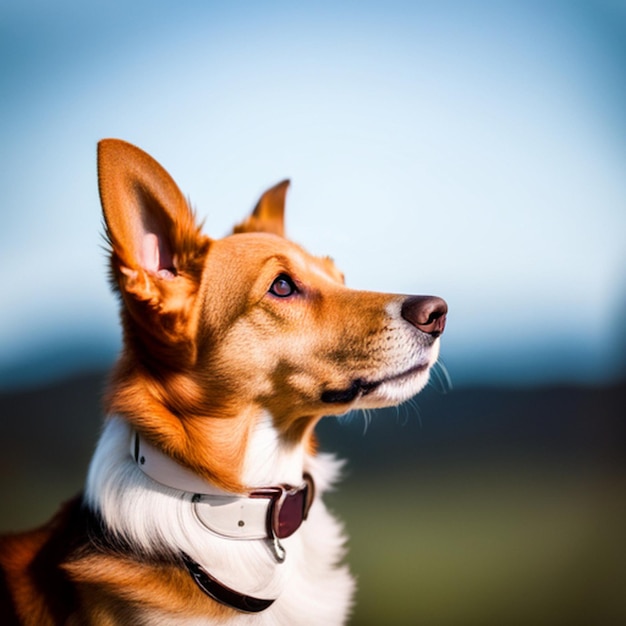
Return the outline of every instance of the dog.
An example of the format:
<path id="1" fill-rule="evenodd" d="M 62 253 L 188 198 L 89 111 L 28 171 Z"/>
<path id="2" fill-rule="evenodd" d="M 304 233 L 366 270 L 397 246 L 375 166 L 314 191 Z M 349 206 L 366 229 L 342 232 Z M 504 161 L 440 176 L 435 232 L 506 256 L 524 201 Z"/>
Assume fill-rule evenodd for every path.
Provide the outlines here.
<path id="1" fill-rule="evenodd" d="M 344 624 L 351 613 L 355 583 L 343 560 L 345 539 L 341 524 L 326 509 L 322 496 L 338 478 L 341 462 L 318 450 L 314 430 L 322 416 L 395 405 L 411 398 L 424 387 L 437 357 L 448 308 L 438 297 L 382 294 L 349 289 L 330 257 L 314 257 L 284 236 L 284 203 L 289 181 L 280 182 L 262 195 L 251 215 L 222 240 L 203 235 L 192 210 L 173 179 L 153 158 L 135 146 L 117 139 L 104 139 L 98 145 L 98 180 L 110 255 L 110 279 L 120 301 L 123 348 L 111 376 L 105 398 L 106 419 L 87 476 L 84 493 L 64 505 L 52 520 L 37 530 L 6 536 L 0 541 L 2 622 L 38 626 L 63 624 L 77 625 Z"/>

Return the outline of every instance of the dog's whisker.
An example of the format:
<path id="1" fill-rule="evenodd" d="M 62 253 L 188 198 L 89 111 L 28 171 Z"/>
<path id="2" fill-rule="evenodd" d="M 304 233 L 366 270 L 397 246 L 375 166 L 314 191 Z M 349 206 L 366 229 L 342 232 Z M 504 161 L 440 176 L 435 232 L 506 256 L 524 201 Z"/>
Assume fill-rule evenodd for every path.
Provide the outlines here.
<path id="1" fill-rule="evenodd" d="M 417 400 L 414 396 L 406 402 L 404 408 L 406 412 L 407 416 L 407 424 L 409 420 L 414 417 L 416 418 L 421 430 L 422 426 L 422 421 L 421 412 Z"/>
<path id="2" fill-rule="evenodd" d="M 448 393 L 453 390 L 453 386 L 452 381 L 446 366 L 440 358 L 435 364 L 431 370 L 434 376 L 439 384 L 439 391 L 443 393 Z"/>

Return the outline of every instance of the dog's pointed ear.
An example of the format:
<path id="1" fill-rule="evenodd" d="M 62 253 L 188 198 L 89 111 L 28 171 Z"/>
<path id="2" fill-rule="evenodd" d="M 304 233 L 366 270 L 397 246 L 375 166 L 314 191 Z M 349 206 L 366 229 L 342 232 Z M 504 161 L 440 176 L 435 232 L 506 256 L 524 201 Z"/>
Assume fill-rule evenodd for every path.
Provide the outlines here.
<path id="1" fill-rule="evenodd" d="M 251 215 L 245 220 L 234 228 L 234 233 L 255 232 L 266 232 L 275 234 L 280 236 L 284 236 L 284 213 L 286 193 L 290 183 L 290 180 L 284 180 L 266 191 L 259 200 Z"/>
<path id="2" fill-rule="evenodd" d="M 187 262 L 196 255 L 204 238 L 195 222 L 195 218 L 179 188 L 167 172 L 149 155 L 133 145 L 117 139 L 105 139 L 98 143 L 98 176 L 100 196 L 109 239 L 115 256 L 119 259 L 120 266 L 132 270 L 141 270 L 156 275 L 167 272 L 174 274 L 183 269 Z"/>
<path id="3" fill-rule="evenodd" d="M 117 139 L 105 139 L 98 143 L 98 175 L 100 196 L 106 225 L 106 232 L 111 248 L 111 264 L 115 285 L 120 291 L 131 314 L 144 325 L 155 324 L 155 316 L 174 312 L 185 307 L 185 296 L 196 291 L 210 240 L 202 234 L 193 214 L 179 188 L 167 172 L 150 156 L 135 146 Z"/>

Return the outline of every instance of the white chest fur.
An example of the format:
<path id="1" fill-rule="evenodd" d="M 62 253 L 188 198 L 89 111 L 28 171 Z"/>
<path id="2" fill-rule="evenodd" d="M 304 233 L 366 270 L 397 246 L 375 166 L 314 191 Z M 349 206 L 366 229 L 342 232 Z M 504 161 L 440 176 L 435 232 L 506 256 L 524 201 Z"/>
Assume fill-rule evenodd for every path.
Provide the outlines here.
<path id="1" fill-rule="evenodd" d="M 316 486 L 316 499 L 305 522 L 295 534 L 283 540 L 286 557 L 283 563 L 278 562 L 265 540 L 247 540 L 227 539 L 211 532 L 199 520 L 192 505 L 193 494 L 165 487 L 144 474 L 129 455 L 131 429 L 123 419 L 114 416 L 108 420 L 90 466 L 85 496 L 92 508 L 99 511 L 108 527 L 125 537 L 149 554 L 166 549 L 175 553 L 184 552 L 224 584 L 244 594 L 264 598 L 276 598 L 274 604 L 262 613 L 254 615 L 237 614 L 236 623 L 273 624 L 340 624 L 345 622 L 350 607 L 354 583 L 346 567 L 338 564 L 342 557 L 344 540 L 340 524 L 328 512 L 321 498 L 322 494 L 336 478 L 341 463 L 327 455 L 307 456 L 299 445 L 287 449 L 281 444 L 272 425 L 270 416 L 260 420 L 251 439 L 244 465 L 244 482 L 253 485 L 289 483 L 298 485 L 305 471 L 313 476 Z M 179 616 L 160 615 L 153 623 L 185 623 Z M 189 624 L 203 624 L 208 622 L 193 620 Z"/>

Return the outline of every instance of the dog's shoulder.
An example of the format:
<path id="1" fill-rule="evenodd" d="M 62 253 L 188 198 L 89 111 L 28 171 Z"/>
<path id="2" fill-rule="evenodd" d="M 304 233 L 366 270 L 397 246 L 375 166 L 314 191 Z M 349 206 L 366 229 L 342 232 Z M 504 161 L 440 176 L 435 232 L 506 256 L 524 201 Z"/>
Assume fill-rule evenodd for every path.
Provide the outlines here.
<path id="1" fill-rule="evenodd" d="M 63 568 L 63 564 L 75 554 L 86 546 L 88 515 L 82 504 L 82 496 L 78 496 L 63 505 L 56 515 L 43 526 L 26 532 L 10 534 L 0 537 L 0 571 L 2 575 L 0 595 L 0 612 L 3 624 L 36 624 L 40 626 L 63 623 L 69 618 L 69 607 L 75 606 L 75 590 Z"/>

